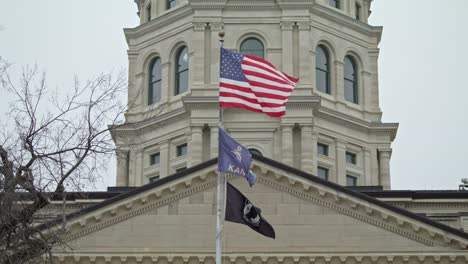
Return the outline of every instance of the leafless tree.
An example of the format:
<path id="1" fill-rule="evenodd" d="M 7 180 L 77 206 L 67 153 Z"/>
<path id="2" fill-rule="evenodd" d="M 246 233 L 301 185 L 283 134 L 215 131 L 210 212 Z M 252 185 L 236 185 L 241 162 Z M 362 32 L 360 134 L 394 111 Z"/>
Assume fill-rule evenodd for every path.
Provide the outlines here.
<path id="1" fill-rule="evenodd" d="M 13 95 L 16 100 L 10 104 L 8 115 L 0 117 L 0 263 L 30 263 L 39 256 L 51 256 L 52 248 L 61 242 L 61 235 L 64 231 L 59 228 L 53 231 L 41 231 L 36 221 L 40 211 L 50 204 L 52 197 L 61 197 L 65 191 L 78 191 L 90 188 L 102 174 L 110 155 L 114 154 L 114 147 L 109 129 L 120 124 L 125 105 L 118 102 L 126 88 L 125 74 L 102 74 L 90 81 L 81 84 L 76 77 L 74 83 L 68 90 L 48 89 L 45 74 L 39 71 L 37 67 L 24 68 L 18 82 L 14 80 L 8 63 L 0 59 L 0 85 Z"/>

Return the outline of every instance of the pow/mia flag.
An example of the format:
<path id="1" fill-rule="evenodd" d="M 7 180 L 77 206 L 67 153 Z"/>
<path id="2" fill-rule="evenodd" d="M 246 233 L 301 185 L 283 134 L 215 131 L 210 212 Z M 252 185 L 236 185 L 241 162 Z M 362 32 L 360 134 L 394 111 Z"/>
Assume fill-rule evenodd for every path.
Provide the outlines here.
<path id="1" fill-rule="evenodd" d="M 275 239 L 275 232 L 273 228 L 261 215 L 261 210 L 253 205 L 243 194 L 228 182 L 227 181 L 226 192 L 226 201 L 225 220 L 236 223 L 244 224 L 248 226 L 257 232 L 265 236 Z"/>

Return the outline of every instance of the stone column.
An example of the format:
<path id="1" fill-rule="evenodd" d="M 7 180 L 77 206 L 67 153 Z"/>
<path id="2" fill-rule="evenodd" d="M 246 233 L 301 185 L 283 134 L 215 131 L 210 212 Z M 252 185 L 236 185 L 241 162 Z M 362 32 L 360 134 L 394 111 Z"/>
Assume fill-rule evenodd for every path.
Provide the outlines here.
<path id="1" fill-rule="evenodd" d="M 129 151 L 127 150 L 123 150 L 117 149 L 116 153 L 117 157 L 117 169 L 116 186 L 128 186 L 129 168 L 128 169 L 129 162 L 128 157 L 129 159 Z"/>
<path id="2" fill-rule="evenodd" d="M 374 185 L 372 182 L 371 163 L 371 150 L 367 148 L 364 148 L 363 151 L 363 160 L 364 172 L 364 176 L 365 182 L 363 182 L 363 185 Z"/>
<path id="3" fill-rule="evenodd" d="M 288 165 L 291 166 L 293 165 L 293 132 L 292 125 L 290 124 L 286 124 L 281 126 L 282 138 L 282 162 Z"/>
<path id="4" fill-rule="evenodd" d="M 132 186 L 140 186 L 142 185 L 143 171 L 143 165 L 144 167 L 143 160 L 143 151 L 144 150 L 140 149 L 135 152 L 136 157 L 135 158 L 135 168 L 134 181 L 134 185 Z"/>
<path id="5" fill-rule="evenodd" d="M 391 148 L 380 148 L 378 149 L 379 159 L 379 168 L 380 184 L 383 186 L 384 190 L 389 190 L 391 185 L 390 178 L 390 161 L 392 150 Z"/>
<path id="6" fill-rule="evenodd" d="M 292 33 L 294 24 L 294 22 L 290 21 L 281 21 L 281 25 L 282 47 L 282 71 L 291 74 L 293 71 L 293 37 Z"/>
<path id="7" fill-rule="evenodd" d="M 160 179 L 169 175 L 169 165 L 170 157 L 169 146 L 169 142 L 167 141 L 163 141 L 165 142 L 160 142 L 160 173 Z"/>
<path id="8" fill-rule="evenodd" d="M 379 100 L 379 93 L 378 70 L 378 62 L 379 54 L 380 50 L 376 47 L 377 48 L 369 49 L 369 58 L 367 68 L 371 71 L 367 77 L 368 81 L 367 85 L 369 92 L 369 99 L 368 99 L 370 107 L 370 111 L 380 111 Z"/>
<path id="9" fill-rule="evenodd" d="M 297 23 L 299 31 L 299 77 L 301 86 L 312 87 L 313 85 L 313 79 L 315 79 L 315 73 L 313 69 L 315 68 L 315 57 L 313 61 L 310 52 L 312 48 L 310 44 L 311 43 L 310 36 L 310 21 L 302 21 Z"/>
<path id="10" fill-rule="evenodd" d="M 336 171 L 335 175 L 336 179 L 336 183 L 337 183 L 344 186 L 346 185 L 346 142 L 342 140 L 338 139 L 337 139 L 335 144 L 336 146 L 336 155 L 335 159 L 336 163 Z"/>
<path id="11" fill-rule="evenodd" d="M 189 167 L 193 166 L 202 162 L 203 150 L 202 142 L 203 140 L 203 134 L 202 127 L 197 126 L 193 126 L 192 128 L 191 126 L 191 132 L 189 136 L 188 153 L 188 158 L 187 167 Z"/>
<path id="12" fill-rule="evenodd" d="M 370 151 L 370 155 L 371 175 L 371 182 L 370 184 L 375 186 L 380 185 L 379 176 L 379 169 L 378 152 L 376 147 L 374 146 L 373 145 Z"/>
<path id="13" fill-rule="evenodd" d="M 192 44 L 194 52 L 194 56 L 192 57 L 192 61 L 193 68 L 190 69 L 192 79 L 192 83 L 195 87 L 203 85 L 204 81 L 205 69 L 205 31 L 207 23 L 203 22 L 193 22 Z"/>
<path id="14" fill-rule="evenodd" d="M 169 99 L 170 96 L 174 94 L 173 87 L 170 86 L 170 75 L 171 65 L 173 65 L 169 62 L 167 63 L 163 63 L 161 66 L 161 78 L 162 76 L 161 83 L 161 103 L 167 103 Z"/>
<path id="15" fill-rule="evenodd" d="M 335 94 L 336 98 L 335 99 L 340 102 L 344 102 L 345 101 L 344 92 L 344 63 L 340 61 L 335 61 L 335 67 L 336 71 L 335 72 L 336 84 L 336 88 L 334 87 L 332 87 L 332 89 L 335 88 L 336 90 Z"/>
<path id="16" fill-rule="evenodd" d="M 313 129 L 312 130 L 312 174 L 316 176 L 317 176 L 318 172 L 318 161 L 317 163 L 318 151 L 317 147 L 318 141 L 318 137 L 319 133 Z"/>
<path id="17" fill-rule="evenodd" d="M 210 67 L 210 74 L 211 84 L 218 84 L 219 82 L 219 77 L 220 59 L 219 61 L 220 53 L 220 45 L 218 33 L 223 30 L 224 24 L 221 22 L 211 22 L 209 24 L 211 32 L 211 52 L 206 56 L 210 56 L 210 62 L 211 60 Z"/>
<path id="18" fill-rule="evenodd" d="M 372 98 L 371 91 L 371 87 L 369 86 L 370 80 L 370 73 L 366 71 L 361 71 L 359 83 L 359 87 L 358 92 L 359 103 L 363 106 L 366 111 L 371 111 L 372 107 L 372 101 L 371 103 Z"/>
<path id="19" fill-rule="evenodd" d="M 302 170 L 313 174 L 313 159 L 317 158 L 313 155 L 314 141 L 312 133 L 312 125 L 305 125 L 301 127 L 301 151 L 302 149 L 301 158 L 301 168 Z"/>
<path id="20" fill-rule="evenodd" d="M 218 126 L 211 126 L 210 129 L 210 151 L 209 149 L 210 155 L 209 154 L 210 159 L 218 156 L 218 136 L 219 130 Z"/>

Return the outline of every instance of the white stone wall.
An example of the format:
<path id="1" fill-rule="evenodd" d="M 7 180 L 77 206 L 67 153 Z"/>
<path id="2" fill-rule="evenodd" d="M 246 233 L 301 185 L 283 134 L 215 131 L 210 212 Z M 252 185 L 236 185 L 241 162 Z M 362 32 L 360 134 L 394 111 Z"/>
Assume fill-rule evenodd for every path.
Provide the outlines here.
<path id="1" fill-rule="evenodd" d="M 224 47 L 238 51 L 242 39 L 255 36 L 264 43 L 265 57 L 280 69 L 301 79 L 290 100 L 286 116 L 280 119 L 276 119 L 243 110 L 225 109 L 225 126 L 235 139 L 249 147 L 258 149 L 263 155 L 315 174 L 319 165 L 330 169 L 329 180 L 345 185 L 347 174 L 357 177 L 359 185 L 383 185 L 386 189 L 390 188 L 390 167 L 391 143 L 396 135 L 397 123 L 381 123 L 381 114 L 378 95 L 378 47 L 382 29 L 366 25 L 368 1 L 360 1 L 364 14 L 362 21 L 354 20 L 354 1 L 341 1 L 345 4 L 338 10 L 328 5 L 328 1 L 231 1 L 178 1 L 175 8 L 165 11 L 163 1 L 139 1 L 142 25 L 125 31 L 129 49 L 129 90 L 128 95 L 131 106 L 126 115 L 127 124 L 115 130 L 115 139 L 119 150 L 117 186 L 140 186 L 156 175 L 163 177 L 174 173 L 177 168 L 194 165 L 217 155 L 217 134 L 218 112 L 217 105 L 219 66 L 219 31 L 226 32 Z M 315 50 L 318 45 L 324 45 L 330 50 L 331 78 L 331 95 L 322 93 L 315 88 Z M 343 83 L 343 60 L 346 55 L 353 55 L 358 63 L 359 105 L 344 100 Z M 175 51 L 184 44 L 189 49 L 189 91 L 174 97 L 175 69 Z M 160 57 L 162 65 L 162 100 L 157 103 L 147 106 L 149 61 L 156 56 Z M 174 157 L 175 146 L 182 142 L 188 143 L 189 148 L 187 157 Z M 318 156 L 316 146 L 317 142 L 329 144 L 330 153 L 328 157 Z M 149 154 L 161 152 L 161 164 L 149 166 Z M 347 164 L 345 158 L 346 150 L 357 154 L 357 165 Z M 151 21 L 145 20 L 147 7 L 151 3 Z"/>

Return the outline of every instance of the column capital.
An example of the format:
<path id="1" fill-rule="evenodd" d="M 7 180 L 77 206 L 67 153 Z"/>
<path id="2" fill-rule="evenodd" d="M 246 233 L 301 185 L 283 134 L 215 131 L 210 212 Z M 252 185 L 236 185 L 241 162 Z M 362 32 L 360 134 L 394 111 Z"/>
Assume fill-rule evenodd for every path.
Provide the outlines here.
<path id="1" fill-rule="evenodd" d="M 209 25 L 212 32 L 222 31 L 224 27 L 224 23 L 222 22 L 210 22 Z"/>
<path id="2" fill-rule="evenodd" d="M 291 21 L 282 21 L 280 22 L 281 30 L 284 31 L 292 31 L 293 29 L 293 25 L 294 27 L 295 22 Z"/>
<path id="3" fill-rule="evenodd" d="M 310 21 L 301 21 L 297 22 L 297 23 L 299 30 L 303 31 L 310 30 L 311 24 L 310 26 Z"/>
<path id="4" fill-rule="evenodd" d="M 204 31 L 206 29 L 207 23 L 205 22 L 194 22 L 192 23 L 194 31 Z"/>

